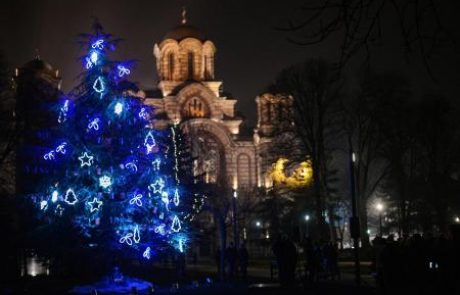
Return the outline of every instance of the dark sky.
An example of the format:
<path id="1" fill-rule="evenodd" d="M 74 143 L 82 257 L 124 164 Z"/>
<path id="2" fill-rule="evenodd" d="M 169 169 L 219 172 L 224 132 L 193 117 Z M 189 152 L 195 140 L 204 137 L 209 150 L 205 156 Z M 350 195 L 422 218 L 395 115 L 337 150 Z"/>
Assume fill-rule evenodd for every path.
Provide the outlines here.
<path id="1" fill-rule="evenodd" d="M 181 6 L 187 5 L 188 23 L 199 27 L 217 46 L 216 77 L 224 82 L 224 90 L 230 92 L 239 102 L 236 107 L 248 118 L 251 125 L 255 124 L 255 96 L 260 93 L 282 68 L 310 57 L 334 57 L 338 53 L 337 44 L 332 40 L 323 44 L 310 47 L 300 47 L 288 42 L 286 33 L 278 32 L 272 28 L 299 16 L 299 5 L 306 0 L 285 0 L 281 1 L 255 0 L 109 0 L 102 1 L 97 0 L 1 0 L 0 23 L 0 48 L 5 54 L 9 63 L 13 67 L 20 66 L 34 57 L 35 48 L 39 49 L 41 58 L 47 61 L 60 70 L 64 79 L 63 84 L 64 90 L 70 90 L 75 84 L 75 79 L 82 70 L 81 64 L 77 60 L 81 53 L 76 42 L 76 34 L 90 31 L 91 16 L 97 16 L 107 31 L 123 39 L 115 57 L 126 59 L 137 59 L 138 63 L 131 78 L 139 83 L 141 88 L 153 88 L 156 84 L 156 78 L 154 58 L 152 54 L 154 43 L 159 42 L 169 30 L 180 23 Z M 391 29 L 387 33 L 387 42 L 372 55 L 376 69 L 401 70 L 414 81 L 415 89 L 423 91 L 439 91 L 451 96 L 460 93 L 459 57 L 457 53 L 448 52 L 437 61 L 436 68 L 440 82 L 435 83 L 429 79 L 420 63 L 416 62 L 405 64 L 397 38 L 393 37 Z M 443 10 L 443 17 L 450 26 L 456 29 L 454 33 L 458 36 L 460 23 L 457 19 L 458 7 L 445 6 Z M 395 20 L 388 19 L 389 28 Z"/>

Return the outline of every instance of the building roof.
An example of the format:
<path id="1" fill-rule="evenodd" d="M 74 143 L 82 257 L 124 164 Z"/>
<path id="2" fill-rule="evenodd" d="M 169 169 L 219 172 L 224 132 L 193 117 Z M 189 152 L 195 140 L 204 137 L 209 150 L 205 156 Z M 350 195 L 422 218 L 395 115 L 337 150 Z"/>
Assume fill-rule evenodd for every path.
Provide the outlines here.
<path id="1" fill-rule="evenodd" d="M 38 57 L 37 57 L 32 60 L 24 64 L 21 68 L 21 70 L 29 70 L 33 72 L 43 72 L 48 74 L 52 76 L 56 76 L 56 71 L 50 64 L 43 60 Z"/>

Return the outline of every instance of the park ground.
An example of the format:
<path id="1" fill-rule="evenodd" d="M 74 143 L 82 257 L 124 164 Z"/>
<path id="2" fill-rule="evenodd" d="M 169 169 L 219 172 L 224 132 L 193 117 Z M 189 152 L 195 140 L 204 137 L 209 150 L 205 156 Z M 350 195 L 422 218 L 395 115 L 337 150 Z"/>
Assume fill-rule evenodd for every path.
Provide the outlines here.
<path id="1" fill-rule="evenodd" d="M 129 275 L 154 283 L 154 294 L 217 294 L 221 295 L 232 294 L 309 294 L 338 294 L 345 295 L 376 294 L 375 284 L 369 268 L 369 262 L 362 262 L 362 283 L 360 287 L 356 287 L 354 280 L 353 267 L 352 262 L 344 261 L 340 262 L 341 278 L 337 280 L 323 279 L 316 283 L 303 284 L 301 266 L 298 271 L 298 278 L 295 284 L 286 288 L 279 285 L 277 278 L 276 270 L 271 270 L 269 260 L 252 260 L 248 269 L 248 277 L 246 281 L 239 279 L 223 282 L 219 281 L 216 267 L 212 260 L 200 260 L 197 264 L 187 263 L 185 279 L 180 283 L 178 289 L 174 286 L 176 271 L 173 265 L 157 263 L 147 270 L 143 269 Z M 42 277 L 29 277 L 2 287 L 1 294 L 68 294 L 72 287 L 79 284 L 88 284 L 92 282 L 83 282 L 78 278 L 57 279 L 50 277 L 44 276 Z"/>

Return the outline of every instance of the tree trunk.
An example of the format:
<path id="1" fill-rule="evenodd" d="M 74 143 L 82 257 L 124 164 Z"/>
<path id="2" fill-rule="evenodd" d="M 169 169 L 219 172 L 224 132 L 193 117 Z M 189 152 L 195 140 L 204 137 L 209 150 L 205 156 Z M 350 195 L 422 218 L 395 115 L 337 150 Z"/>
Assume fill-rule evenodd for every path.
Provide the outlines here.
<path id="1" fill-rule="evenodd" d="M 315 237 L 319 240 L 327 240 L 328 236 L 327 233 L 327 229 L 323 215 L 322 193 L 321 186 L 319 167 L 318 163 L 314 160 L 312 160 L 313 175 L 315 198 L 315 219 L 316 227 L 313 231 Z"/>
<path id="2" fill-rule="evenodd" d="M 226 229 L 225 218 L 220 214 L 217 216 L 219 233 L 220 243 L 220 255 L 219 259 L 220 259 L 219 273 L 219 277 L 222 282 L 225 280 L 225 257 L 226 245 L 227 231 Z"/>
<path id="3" fill-rule="evenodd" d="M 361 238 L 362 248 L 366 248 L 370 247 L 370 243 L 368 231 L 367 205 L 365 200 L 364 201 L 360 199 L 359 202 L 359 210 L 360 228 Z"/>

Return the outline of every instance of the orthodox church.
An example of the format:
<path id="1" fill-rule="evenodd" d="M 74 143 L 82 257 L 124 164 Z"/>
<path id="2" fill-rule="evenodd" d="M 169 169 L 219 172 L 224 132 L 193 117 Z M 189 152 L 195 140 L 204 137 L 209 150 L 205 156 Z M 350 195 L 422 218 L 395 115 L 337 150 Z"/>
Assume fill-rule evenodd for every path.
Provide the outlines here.
<path id="1" fill-rule="evenodd" d="M 146 104 L 153 106 L 155 110 L 155 116 L 152 122 L 155 128 L 164 128 L 171 124 L 179 124 L 192 140 L 192 153 L 195 159 L 193 172 L 197 175 L 204 175 L 206 181 L 242 191 L 258 187 L 271 187 L 271 180 L 267 173 L 273 163 L 264 157 L 265 152 L 273 143 L 273 134 L 276 127 L 289 121 L 292 101 L 286 98 L 267 93 L 256 97 L 257 109 L 257 127 L 251 131 L 241 132 L 245 122 L 238 114 L 236 110 L 238 100 L 222 91 L 223 82 L 215 76 L 215 58 L 217 50 L 212 40 L 207 39 L 204 33 L 187 22 L 184 10 L 181 24 L 175 27 L 153 46 L 153 53 L 159 80 L 156 89 L 143 89 L 134 94 L 144 100 Z M 27 86 L 26 79 L 20 78 L 30 72 L 33 76 L 50 84 L 57 90 L 60 88 L 61 78 L 58 71 L 38 57 L 15 71 L 15 79 Z"/>
<path id="2" fill-rule="evenodd" d="M 166 34 L 164 38 L 154 45 L 153 52 L 159 79 L 157 89 L 143 91 L 145 102 L 156 109 L 154 124 L 156 128 L 163 128 L 169 124 L 180 124 L 192 140 L 192 152 L 195 158 L 194 173 L 205 176 L 205 181 L 242 190 L 271 185 L 267 172 L 271 164 L 261 156 L 271 143 L 274 128 L 279 120 L 286 120 L 290 111 L 290 102 L 270 94 L 265 94 L 257 97 L 257 126 L 249 136 L 242 135 L 243 119 L 236 114 L 237 99 L 227 95 L 221 91 L 223 82 L 215 77 L 215 59 L 217 50 L 215 44 L 198 29 L 187 23 L 184 12 L 181 24 Z"/>

